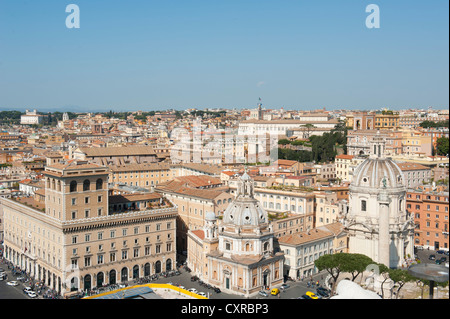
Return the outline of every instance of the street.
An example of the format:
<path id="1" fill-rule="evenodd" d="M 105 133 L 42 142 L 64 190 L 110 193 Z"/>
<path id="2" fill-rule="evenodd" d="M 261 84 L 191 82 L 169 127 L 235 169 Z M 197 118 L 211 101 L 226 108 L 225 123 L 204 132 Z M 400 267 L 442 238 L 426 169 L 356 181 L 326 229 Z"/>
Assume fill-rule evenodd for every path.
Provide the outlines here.
<path id="1" fill-rule="evenodd" d="M 186 289 L 195 288 L 199 292 L 203 292 L 207 295 L 209 299 L 248 299 L 242 296 L 221 292 L 216 294 L 212 289 L 208 289 L 202 286 L 196 281 L 191 281 L 192 274 L 182 269 L 180 275 L 165 278 L 161 277 L 157 280 L 151 283 L 171 283 L 174 285 L 181 285 Z M 316 293 L 316 288 L 308 288 L 307 283 L 307 279 L 303 281 L 288 281 L 287 283 L 290 287 L 284 290 L 282 290 L 278 297 L 270 295 L 270 290 L 266 290 L 268 297 L 257 295 L 249 299 L 295 299 L 303 295 L 308 291 Z M 317 274 L 313 275 L 313 282 L 319 280 L 320 285 L 324 283 L 322 278 L 326 278 L 327 272 Z"/>

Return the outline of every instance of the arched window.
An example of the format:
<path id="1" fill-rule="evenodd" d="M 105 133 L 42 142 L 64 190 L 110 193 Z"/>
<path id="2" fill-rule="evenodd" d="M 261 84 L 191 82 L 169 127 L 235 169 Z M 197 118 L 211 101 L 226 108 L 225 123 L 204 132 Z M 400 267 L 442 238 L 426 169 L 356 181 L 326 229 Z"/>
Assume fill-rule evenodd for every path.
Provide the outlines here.
<path id="1" fill-rule="evenodd" d="M 70 186 L 70 192 L 76 192 L 77 190 L 77 182 L 75 181 L 71 181 Z"/>
<path id="2" fill-rule="evenodd" d="M 86 179 L 85 181 L 84 179 L 83 186 L 83 191 L 87 191 L 90 190 L 90 181 Z"/>
<path id="3" fill-rule="evenodd" d="M 96 190 L 101 190 L 103 187 L 103 180 L 101 179 L 97 179 L 96 184 Z"/>

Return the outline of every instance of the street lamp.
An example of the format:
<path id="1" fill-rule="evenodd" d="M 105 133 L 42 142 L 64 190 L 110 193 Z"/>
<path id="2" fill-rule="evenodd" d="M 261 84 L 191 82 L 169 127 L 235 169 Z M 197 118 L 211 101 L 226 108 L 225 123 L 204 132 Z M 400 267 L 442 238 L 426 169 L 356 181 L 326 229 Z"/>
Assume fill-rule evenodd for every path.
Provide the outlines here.
<path id="1" fill-rule="evenodd" d="M 417 264 L 411 265 L 408 269 L 408 271 L 412 276 L 430 281 L 429 299 L 433 299 L 434 287 L 435 282 L 445 282 L 449 280 L 449 271 L 447 267 L 441 265 L 433 264 L 423 263 L 421 264 Z"/>

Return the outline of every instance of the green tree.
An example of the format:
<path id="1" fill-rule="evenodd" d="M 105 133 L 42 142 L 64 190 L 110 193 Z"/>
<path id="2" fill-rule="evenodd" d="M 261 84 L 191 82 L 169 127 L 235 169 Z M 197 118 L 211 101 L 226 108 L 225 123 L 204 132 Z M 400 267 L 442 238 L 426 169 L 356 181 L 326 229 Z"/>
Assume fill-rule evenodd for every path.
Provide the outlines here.
<path id="1" fill-rule="evenodd" d="M 354 253 L 352 254 L 345 254 L 347 255 L 346 262 L 343 267 L 342 270 L 346 272 L 348 272 L 352 274 L 352 281 L 354 281 L 358 276 L 360 274 L 366 270 L 368 266 L 375 263 L 371 258 L 365 255 L 361 254 Z"/>
<path id="2" fill-rule="evenodd" d="M 398 288 L 396 292 L 396 299 L 398 299 L 400 292 L 401 288 L 408 282 L 414 282 L 418 279 L 409 274 L 410 273 L 406 270 L 400 269 L 391 269 L 389 272 L 389 276 L 393 281 L 399 285 Z"/>
<path id="3" fill-rule="evenodd" d="M 344 253 L 337 253 L 335 254 L 327 254 L 320 257 L 314 261 L 315 266 L 317 267 L 319 271 L 325 270 L 329 273 L 333 280 L 331 292 L 332 290 L 332 295 L 335 290 L 339 275 L 344 271 L 348 268 L 347 264 L 348 254 Z"/>
<path id="4" fill-rule="evenodd" d="M 291 143 L 290 140 L 286 139 L 280 139 L 278 142 L 279 145 L 286 145 Z"/>
<path id="5" fill-rule="evenodd" d="M 436 144 L 436 150 L 438 155 L 442 155 L 445 156 L 449 154 L 449 138 L 443 137 L 441 137 L 437 139 Z"/>

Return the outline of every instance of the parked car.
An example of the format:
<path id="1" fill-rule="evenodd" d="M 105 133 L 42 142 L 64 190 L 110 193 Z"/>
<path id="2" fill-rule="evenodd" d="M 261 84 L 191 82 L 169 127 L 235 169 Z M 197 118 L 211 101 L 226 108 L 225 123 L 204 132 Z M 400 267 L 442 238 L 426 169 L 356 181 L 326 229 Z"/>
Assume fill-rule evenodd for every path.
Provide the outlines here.
<path id="1" fill-rule="evenodd" d="M 12 286 L 16 286 L 20 284 L 16 281 L 10 281 L 6 283 L 8 284 L 6 285 Z"/>
<path id="2" fill-rule="evenodd" d="M 317 287 L 317 290 L 320 290 L 326 292 L 328 294 L 332 293 L 331 292 L 331 290 L 323 287 Z"/>
<path id="3" fill-rule="evenodd" d="M 300 297 L 297 299 L 313 299 L 311 297 L 305 294 Z"/>
<path id="4" fill-rule="evenodd" d="M 435 260 L 435 255 L 430 255 L 428 259 L 431 260 Z"/>
<path id="5" fill-rule="evenodd" d="M 213 287 L 214 292 L 219 293 L 221 293 L 221 290 L 217 287 Z"/>
<path id="6" fill-rule="evenodd" d="M 439 250 L 435 252 L 438 254 L 445 254 L 445 251 L 443 250 Z"/>
<path id="7" fill-rule="evenodd" d="M 204 297 L 207 297 L 206 293 L 202 292 L 198 292 L 197 294 Z"/>
<path id="8" fill-rule="evenodd" d="M 268 296 L 267 292 L 266 292 L 262 290 L 258 292 L 259 295 L 264 297 L 268 297 Z"/>
<path id="9" fill-rule="evenodd" d="M 194 288 L 191 288 L 187 290 L 190 292 L 195 293 L 199 292 Z"/>
<path id="10" fill-rule="evenodd" d="M 37 297 L 37 295 L 34 291 L 30 291 L 27 293 L 29 297 L 33 298 Z"/>
<path id="11" fill-rule="evenodd" d="M 284 283 L 283 283 L 280 288 L 282 290 L 288 289 L 290 286 L 288 284 Z"/>
<path id="12" fill-rule="evenodd" d="M 26 293 L 27 293 L 31 291 L 32 291 L 31 287 L 26 287 L 22 290 Z"/>
<path id="13" fill-rule="evenodd" d="M 329 293 L 325 290 L 323 290 L 317 289 L 316 294 L 321 297 L 326 298 L 330 297 L 329 296 Z"/>

